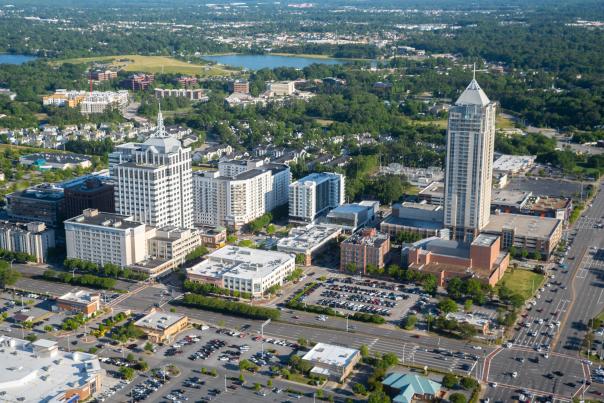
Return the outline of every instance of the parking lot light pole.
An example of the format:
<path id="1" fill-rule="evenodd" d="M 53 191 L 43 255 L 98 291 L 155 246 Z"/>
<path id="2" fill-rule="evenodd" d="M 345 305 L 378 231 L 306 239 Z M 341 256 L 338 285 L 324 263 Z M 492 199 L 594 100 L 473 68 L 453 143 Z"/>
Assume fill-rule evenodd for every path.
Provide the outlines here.
<path id="1" fill-rule="evenodd" d="M 224 378 L 224 389 L 226 393 L 227 391 L 227 375 L 225 371 Z"/>

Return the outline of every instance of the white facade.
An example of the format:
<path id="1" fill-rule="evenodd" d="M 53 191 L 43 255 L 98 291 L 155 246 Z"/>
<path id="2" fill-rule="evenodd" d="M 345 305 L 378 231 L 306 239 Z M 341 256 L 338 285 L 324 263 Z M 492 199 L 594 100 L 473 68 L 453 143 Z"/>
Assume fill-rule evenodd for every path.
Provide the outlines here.
<path id="1" fill-rule="evenodd" d="M 84 99 L 80 103 L 80 112 L 83 114 L 88 114 L 101 113 L 105 112 L 108 108 L 113 106 L 119 108 L 126 106 L 128 102 L 128 90 L 121 90 L 116 92 L 101 92 L 95 91 L 86 95 Z"/>
<path id="2" fill-rule="evenodd" d="M 275 96 L 285 96 L 292 95 L 295 91 L 295 81 L 283 81 L 281 82 L 272 82 L 268 84 L 268 90 Z"/>
<path id="3" fill-rule="evenodd" d="M 116 179 L 115 195 L 116 213 L 133 216 L 134 220 L 156 227 L 173 226 L 187 228 L 191 228 L 193 224 L 192 179 L 191 152 L 190 148 L 183 148 L 181 144 L 177 139 L 165 136 L 165 131 L 160 111 L 158 118 L 158 128 L 156 134 L 141 144 L 130 144 L 130 147 L 119 147 L 110 157 L 111 165 L 111 175 Z"/>
<path id="4" fill-rule="evenodd" d="M 266 290 L 275 285 L 281 285 L 285 282 L 285 278 L 295 269 L 295 256 L 286 253 L 260 250 L 229 245 L 215 251 L 207 256 L 205 260 L 187 270 L 187 278 L 192 281 L 206 283 L 212 283 L 229 290 L 250 293 L 255 296 L 261 296 Z"/>
<path id="5" fill-rule="evenodd" d="M 474 79 L 469 85 L 449 111 L 444 202 L 444 216 L 445 226 L 451 230 L 451 234 L 454 239 L 471 241 L 488 222 L 490 214 L 495 128 L 495 103 L 491 102 Z"/>
<path id="6" fill-rule="evenodd" d="M 86 209 L 83 214 L 65 221 L 65 229 L 67 258 L 79 259 L 103 265 L 109 263 L 124 267 L 129 266 L 145 259 L 147 252 L 147 241 L 146 226 L 139 222 L 134 221 L 132 217 L 110 213 L 102 213 L 94 209 Z"/>
<path id="7" fill-rule="evenodd" d="M 266 164 L 262 161 L 228 161 L 219 163 L 219 171 L 197 172 L 193 177 L 193 197 L 195 224 L 218 226 L 227 226 L 233 228 L 239 228 L 279 206 L 287 203 L 287 191 L 291 178 L 290 168 L 282 164 Z"/>
<path id="8" fill-rule="evenodd" d="M 55 235 L 54 230 L 46 228 L 45 224 L 41 222 L 32 222 L 24 225 L 5 222 L 0 222 L 0 248 L 12 252 L 19 252 L 26 253 L 35 257 L 37 263 L 41 263 L 45 261 L 48 248 L 55 247 Z"/>
<path id="9" fill-rule="evenodd" d="M 345 195 L 345 179 L 342 174 L 325 172 L 323 173 L 313 173 L 291 184 L 288 191 L 289 207 L 289 212 L 290 220 L 302 222 L 313 222 L 318 216 L 326 213 L 330 210 L 343 204 Z"/>

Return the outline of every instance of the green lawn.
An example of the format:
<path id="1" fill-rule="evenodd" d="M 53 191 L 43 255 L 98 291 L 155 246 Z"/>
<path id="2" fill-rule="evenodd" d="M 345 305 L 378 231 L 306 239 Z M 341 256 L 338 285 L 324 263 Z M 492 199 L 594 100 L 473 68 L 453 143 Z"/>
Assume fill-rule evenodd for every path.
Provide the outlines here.
<path id="1" fill-rule="evenodd" d="M 515 292 L 520 294 L 526 299 L 530 299 L 533 295 L 533 283 L 534 285 L 534 290 L 539 289 L 544 279 L 544 275 L 532 272 L 532 271 L 521 269 L 516 269 L 514 270 L 510 267 L 505 273 L 503 278 L 499 284 L 503 284 Z"/>
<path id="2" fill-rule="evenodd" d="M 213 76 L 230 75 L 233 71 L 218 66 L 188 63 L 184 61 L 165 56 L 122 55 L 116 55 L 114 56 L 108 56 L 68 59 L 59 61 L 54 63 L 72 63 L 77 64 L 101 61 L 109 62 L 113 68 L 127 71 L 153 73 L 167 73 L 194 74 L 204 76 Z"/>

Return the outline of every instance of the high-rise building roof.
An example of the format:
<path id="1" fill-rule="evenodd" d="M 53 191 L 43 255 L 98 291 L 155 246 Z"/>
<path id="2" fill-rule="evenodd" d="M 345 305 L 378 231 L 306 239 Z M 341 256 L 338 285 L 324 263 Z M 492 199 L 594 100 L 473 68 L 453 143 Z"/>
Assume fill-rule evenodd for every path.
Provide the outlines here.
<path id="1" fill-rule="evenodd" d="M 475 79 L 473 79 L 468 86 L 456 101 L 455 105 L 476 105 L 485 106 L 489 104 L 490 100 L 481 88 Z"/>

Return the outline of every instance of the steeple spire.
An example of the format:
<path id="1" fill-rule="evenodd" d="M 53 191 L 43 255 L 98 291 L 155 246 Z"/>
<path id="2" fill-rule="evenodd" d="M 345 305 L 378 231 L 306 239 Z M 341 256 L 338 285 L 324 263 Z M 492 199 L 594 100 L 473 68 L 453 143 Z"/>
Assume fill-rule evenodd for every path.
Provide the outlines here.
<path id="1" fill-rule="evenodd" d="M 474 61 L 473 68 L 473 80 L 476 80 L 476 64 Z"/>

